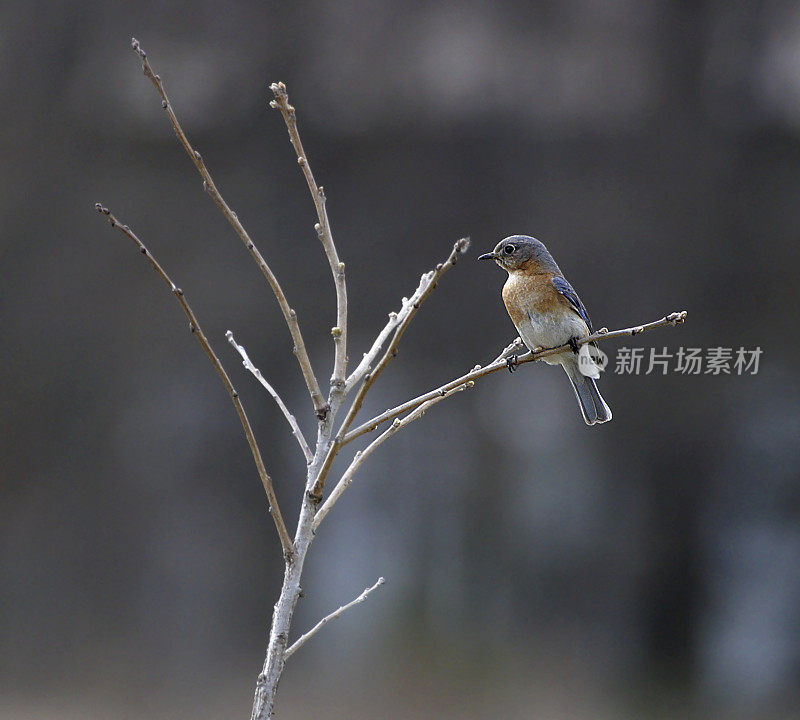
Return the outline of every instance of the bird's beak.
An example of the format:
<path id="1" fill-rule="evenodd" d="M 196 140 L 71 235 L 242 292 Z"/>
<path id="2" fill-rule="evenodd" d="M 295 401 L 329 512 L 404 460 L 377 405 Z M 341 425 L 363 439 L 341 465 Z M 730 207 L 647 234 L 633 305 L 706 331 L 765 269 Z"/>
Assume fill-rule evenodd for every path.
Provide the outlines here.
<path id="1" fill-rule="evenodd" d="M 477 259 L 479 260 L 496 259 L 496 256 L 494 252 L 491 252 L 480 255 Z"/>

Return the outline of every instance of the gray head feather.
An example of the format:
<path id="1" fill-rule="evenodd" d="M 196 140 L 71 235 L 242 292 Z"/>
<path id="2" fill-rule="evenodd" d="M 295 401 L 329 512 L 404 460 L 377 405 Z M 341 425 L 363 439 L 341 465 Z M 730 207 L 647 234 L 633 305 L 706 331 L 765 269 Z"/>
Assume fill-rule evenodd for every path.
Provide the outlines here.
<path id="1" fill-rule="evenodd" d="M 518 270 L 529 261 L 534 260 L 540 271 L 561 274 L 560 270 L 544 244 L 533 237 L 522 235 L 514 235 L 505 238 L 498 243 L 492 253 L 497 263 L 509 271 Z"/>

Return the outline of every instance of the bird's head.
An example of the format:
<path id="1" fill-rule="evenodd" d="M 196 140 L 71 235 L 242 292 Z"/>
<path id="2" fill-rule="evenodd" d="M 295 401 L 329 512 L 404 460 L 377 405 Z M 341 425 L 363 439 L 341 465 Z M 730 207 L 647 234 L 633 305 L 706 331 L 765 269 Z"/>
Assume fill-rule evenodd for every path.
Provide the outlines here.
<path id="1" fill-rule="evenodd" d="M 492 259 L 501 267 L 505 269 L 510 273 L 521 269 L 534 269 L 538 272 L 558 272 L 558 267 L 543 243 L 530 236 L 514 235 L 505 238 L 498 243 L 492 252 L 481 255 L 477 259 L 482 260 Z"/>

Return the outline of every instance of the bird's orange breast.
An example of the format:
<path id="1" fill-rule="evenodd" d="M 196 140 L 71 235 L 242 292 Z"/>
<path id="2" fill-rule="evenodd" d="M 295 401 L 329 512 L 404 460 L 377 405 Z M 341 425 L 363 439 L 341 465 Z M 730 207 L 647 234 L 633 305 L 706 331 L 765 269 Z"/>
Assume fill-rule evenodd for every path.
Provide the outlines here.
<path id="1" fill-rule="evenodd" d="M 558 309 L 561 304 L 561 298 L 552 284 L 552 274 L 529 274 L 522 271 L 510 273 L 502 291 L 502 295 L 504 303 L 513 323 L 517 326 L 528 320 L 530 314 L 537 314 L 548 313 Z"/>

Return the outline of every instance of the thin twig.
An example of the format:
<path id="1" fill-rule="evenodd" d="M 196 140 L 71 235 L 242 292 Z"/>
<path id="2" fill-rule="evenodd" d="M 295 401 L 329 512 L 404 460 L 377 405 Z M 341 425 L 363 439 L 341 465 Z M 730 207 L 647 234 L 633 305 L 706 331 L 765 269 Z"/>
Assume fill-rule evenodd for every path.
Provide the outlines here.
<path id="1" fill-rule="evenodd" d="M 363 381 L 356 394 L 346 416 L 337 433 L 310 491 L 316 497 L 321 496 L 327 474 L 334 458 L 341 446 L 341 441 L 362 405 L 365 396 L 380 374 L 397 354 L 400 340 L 421 305 L 434 290 L 442 276 L 457 263 L 459 255 L 465 252 L 469 246 L 469 238 L 460 238 L 454 245 L 447 259 L 433 270 L 423 275 L 419 285 L 412 297 L 403 301 L 403 307 L 396 317 L 392 317 L 359 367 L 364 369 Z M 380 352 L 384 336 L 388 338 L 389 332 L 393 332 L 389 345 L 374 370 L 370 372 L 368 358 L 374 359 Z"/>
<path id="2" fill-rule="evenodd" d="M 294 416 L 288 409 L 282 399 L 274 388 L 263 376 L 260 370 L 254 366 L 247 353 L 245 348 L 236 342 L 232 332 L 229 329 L 226 333 L 226 337 L 231 345 L 235 348 L 242 358 L 243 365 L 258 381 L 263 386 L 276 402 L 292 429 L 292 433 L 297 440 L 305 456 L 307 463 L 311 462 L 313 455 L 301 430 Z"/>
<path id="3" fill-rule="evenodd" d="M 276 277 L 244 228 L 237 215 L 221 196 L 200 153 L 194 150 L 180 124 L 166 93 L 160 76 L 154 73 L 144 51 L 134 37 L 131 45 L 140 58 L 145 76 L 150 79 L 162 100 L 162 107 L 167 113 L 173 129 L 181 144 L 202 177 L 204 190 L 209 194 L 236 232 L 254 259 L 273 290 L 290 332 L 294 345 L 293 351 L 297 358 L 318 417 L 324 417 L 327 412 L 327 405 L 313 371 L 299 326 L 295 311 L 290 307 L 285 295 Z"/>
<path id="4" fill-rule="evenodd" d="M 289 535 L 280 510 L 271 478 L 267 472 L 253 431 L 238 394 L 203 331 L 182 290 L 176 286 L 166 272 L 128 225 L 121 224 L 107 208 L 98 203 L 94 206 L 97 211 L 107 216 L 112 227 L 117 228 L 138 246 L 140 252 L 148 259 L 153 268 L 170 288 L 189 320 L 190 330 L 197 339 L 217 372 L 231 398 L 247 438 L 260 477 L 268 499 L 269 511 L 273 518 L 287 562 L 292 562 L 294 558 L 294 545 Z"/>
<path id="5" fill-rule="evenodd" d="M 454 245 L 447 259 L 433 270 L 423 276 L 419 286 L 408 302 L 404 302 L 404 308 L 398 313 L 392 338 L 383 356 L 374 369 L 365 373 L 363 384 L 360 386 L 352 405 L 338 433 L 340 437 L 347 429 L 360 408 L 364 397 L 372 385 L 389 363 L 397 354 L 400 340 L 413 319 L 418 309 L 436 287 L 438 282 L 445 273 L 457 263 L 459 255 L 465 253 L 469 246 L 469 238 L 461 238 Z M 381 349 L 378 345 L 375 357 Z"/>
<path id="6" fill-rule="evenodd" d="M 402 304 L 399 312 L 393 311 L 389 313 L 389 320 L 376 338 L 368 352 L 364 354 L 362 360 L 347 378 L 345 386 L 345 394 L 349 393 L 355 385 L 359 383 L 371 369 L 372 365 L 389 337 L 398 326 L 406 321 L 410 314 L 417 309 L 424 293 L 430 286 L 436 271 L 432 270 L 423 274 L 417 287 L 410 297 L 402 299 Z M 442 268 L 444 272 L 448 268 Z"/>
<path id="7" fill-rule="evenodd" d="M 513 347 L 509 346 L 495 361 L 485 367 L 476 369 L 431 391 L 403 403 L 382 413 L 347 433 L 341 441 L 340 446 L 344 445 L 366 433 L 372 431 L 381 424 L 417 407 L 421 404 L 465 383 L 506 368 L 507 364 L 504 358 Z M 641 325 L 609 332 L 602 330 L 584 338 L 577 340 L 577 345 L 623 336 L 632 336 L 665 325 L 676 325 L 684 322 L 687 315 L 686 311 L 672 313 L 657 321 Z M 525 354 L 518 359 L 516 365 L 535 361 L 548 356 L 560 353 L 569 348 L 569 344 Z"/>
<path id="8" fill-rule="evenodd" d="M 372 586 L 367 588 L 356 598 L 350 602 L 340 607 L 322 619 L 310 630 L 304 634 L 290 646 L 285 651 L 284 659 L 288 659 L 295 651 L 301 647 L 327 624 L 331 621 L 336 619 L 349 609 L 355 605 L 364 602 L 372 592 L 385 583 L 384 577 L 379 577 L 376 583 Z"/>
<path id="9" fill-rule="evenodd" d="M 323 188 L 316 183 L 299 135 L 295 108 L 289 102 L 286 86 L 280 82 L 269 85 L 275 97 L 269 104 L 280 111 L 286 124 L 291 142 L 309 188 L 316 210 L 318 219 L 315 229 L 325 251 L 332 273 L 336 291 L 337 303 L 337 322 L 331 331 L 335 344 L 335 354 L 334 367 L 331 383 L 332 388 L 341 393 L 344 386 L 347 360 L 347 335 L 348 313 L 347 293 L 344 263 L 340 262 L 333 238 L 326 206 L 326 198 Z"/>
<path id="10" fill-rule="evenodd" d="M 356 453 L 351 463 L 335 486 L 330 495 L 319 508 L 314 518 L 313 529 L 315 533 L 319 526 L 333 506 L 352 482 L 357 471 L 365 461 L 380 445 L 409 424 L 423 416 L 431 406 L 458 392 L 462 391 L 473 386 L 473 381 L 469 381 L 451 389 L 443 392 L 421 404 L 404 418 L 395 418 L 392 424 L 363 450 Z"/>

